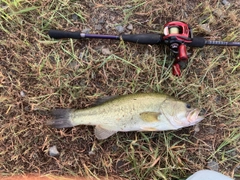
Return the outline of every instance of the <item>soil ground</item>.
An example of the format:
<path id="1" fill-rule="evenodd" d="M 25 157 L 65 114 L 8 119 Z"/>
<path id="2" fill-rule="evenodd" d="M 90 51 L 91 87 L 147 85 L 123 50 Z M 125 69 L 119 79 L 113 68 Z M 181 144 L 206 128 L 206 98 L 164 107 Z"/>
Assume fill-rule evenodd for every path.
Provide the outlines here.
<path id="1" fill-rule="evenodd" d="M 35 0 L 16 1 L 2 0 L 0 4 L 0 137 L 0 171 L 2 175 L 33 173 L 62 175 L 87 176 L 113 176 L 131 179 L 183 179 L 200 169 L 213 169 L 236 179 L 240 179 L 240 109 L 240 52 L 239 47 L 206 46 L 202 48 L 189 49 L 189 62 L 181 77 L 176 77 L 171 74 L 171 65 L 173 61 L 173 56 L 165 46 L 155 46 L 126 43 L 114 40 L 90 39 L 74 40 L 70 39 L 60 40 L 51 39 L 48 35 L 48 29 L 55 29 L 72 31 L 83 30 L 98 34 L 111 34 L 118 35 L 122 33 L 136 34 L 143 33 L 163 33 L 163 25 L 170 21 L 179 20 L 184 21 L 192 27 L 195 36 L 201 36 L 210 40 L 240 41 L 240 4 L 238 0 L 221 1 L 215 0 L 198 1 L 184 0 L 177 1 L 153 0 L 148 1 L 140 0 L 83 0 L 79 1 L 71 0 L 52 1 L 48 0 L 39 1 Z M 206 117 L 198 126 L 185 128 L 177 131 L 142 133 L 138 132 L 120 133 L 102 141 L 95 139 L 92 126 L 80 126 L 69 129 L 56 130 L 46 126 L 46 121 L 51 118 L 49 112 L 55 108 L 85 108 L 91 106 L 99 97 L 135 93 L 137 92 L 156 92 L 165 93 L 190 103 L 195 106 L 206 110 Z M 56 157 L 49 156 L 49 148 L 56 145 L 60 155 Z"/>

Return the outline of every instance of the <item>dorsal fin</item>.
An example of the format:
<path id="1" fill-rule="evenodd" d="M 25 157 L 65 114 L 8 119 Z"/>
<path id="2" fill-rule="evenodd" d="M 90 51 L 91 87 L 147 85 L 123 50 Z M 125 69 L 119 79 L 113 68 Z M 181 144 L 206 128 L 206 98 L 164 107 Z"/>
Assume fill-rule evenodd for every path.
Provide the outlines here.
<path id="1" fill-rule="evenodd" d="M 111 96 L 106 96 L 99 98 L 97 98 L 95 102 L 94 101 L 93 106 L 97 106 L 109 101 L 110 101 L 117 98 L 118 97 L 120 96 L 118 95 L 115 95 Z"/>

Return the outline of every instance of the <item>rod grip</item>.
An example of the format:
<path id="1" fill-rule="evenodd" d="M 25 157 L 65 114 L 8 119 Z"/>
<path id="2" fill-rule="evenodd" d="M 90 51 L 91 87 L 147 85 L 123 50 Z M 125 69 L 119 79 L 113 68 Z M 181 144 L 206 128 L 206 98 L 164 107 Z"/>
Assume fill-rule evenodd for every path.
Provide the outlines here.
<path id="1" fill-rule="evenodd" d="M 135 35 L 131 34 L 127 35 L 129 34 L 124 34 L 122 35 L 121 36 L 122 40 L 125 41 L 137 43 L 142 44 L 148 44 L 152 45 L 155 44 L 159 44 L 163 43 L 162 40 L 162 35 L 160 34 L 137 34 Z"/>
<path id="2" fill-rule="evenodd" d="M 188 46 L 193 47 L 203 47 L 205 44 L 205 39 L 202 37 L 193 37 L 193 39 L 191 43 L 187 44 Z"/>
<path id="3" fill-rule="evenodd" d="M 49 30 L 49 31 L 48 33 L 51 38 L 59 39 L 66 38 L 80 39 L 81 37 L 81 33 L 76 31 L 76 32 L 67 31 L 55 30 Z"/>

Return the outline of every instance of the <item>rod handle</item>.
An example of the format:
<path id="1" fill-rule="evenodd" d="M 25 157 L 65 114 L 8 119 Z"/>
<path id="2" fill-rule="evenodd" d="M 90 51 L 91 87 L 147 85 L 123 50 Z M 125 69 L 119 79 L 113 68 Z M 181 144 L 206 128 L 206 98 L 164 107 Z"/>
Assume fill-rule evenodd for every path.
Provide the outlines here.
<path id="1" fill-rule="evenodd" d="M 135 34 L 137 35 L 129 34 L 123 34 L 122 36 L 121 34 L 121 38 L 124 42 L 125 41 L 136 43 L 143 44 L 148 44 L 152 45 L 155 44 L 159 44 L 163 43 L 162 40 L 162 36 L 164 35 L 158 34 Z"/>
<path id="2" fill-rule="evenodd" d="M 49 31 L 48 33 L 51 38 L 59 39 L 66 38 L 80 39 L 81 37 L 81 33 L 79 31 L 73 32 L 69 31 L 53 30 L 49 30 Z"/>
<path id="3" fill-rule="evenodd" d="M 195 36 L 197 37 L 193 37 L 192 42 L 188 44 L 187 45 L 187 46 L 194 47 L 203 47 L 205 44 L 205 39 L 203 37 L 199 37 Z"/>

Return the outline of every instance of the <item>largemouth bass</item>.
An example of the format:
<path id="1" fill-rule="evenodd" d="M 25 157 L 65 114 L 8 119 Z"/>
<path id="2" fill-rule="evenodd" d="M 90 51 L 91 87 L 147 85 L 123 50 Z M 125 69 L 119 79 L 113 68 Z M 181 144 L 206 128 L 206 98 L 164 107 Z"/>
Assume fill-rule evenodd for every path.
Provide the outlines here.
<path id="1" fill-rule="evenodd" d="M 95 126 L 94 132 L 96 137 L 99 139 L 105 139 L 118 132 L 137 131 L 157 131 L 174 130 L 193 125 L 199 122 L 205 117 L 199 116 L 200 110 L 193 108 L 188 104 L 184 102 L 160 93 L 140 93 L 138 94 L 124 95 L 112 98 L 97 106 L 79 110 L 69 109 L 57 109 L 53 110 L 53 115 L 54 119 L 47 124 L 55 128 L 66 128 L 81 125 L 91 125 Z"/>

